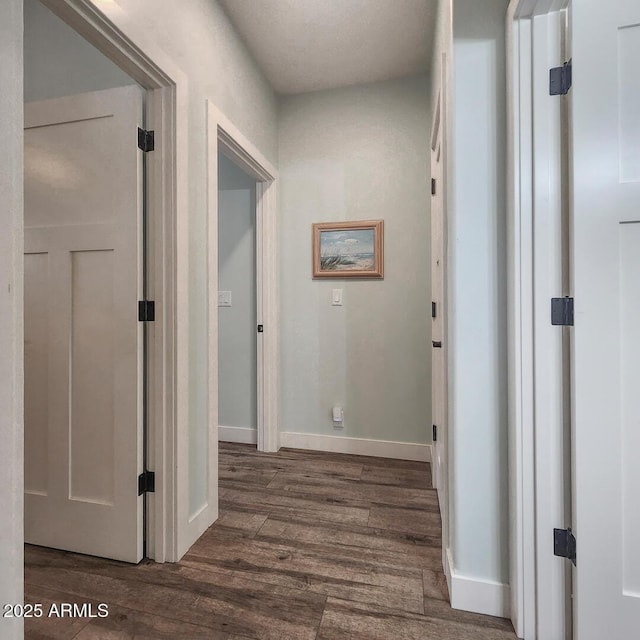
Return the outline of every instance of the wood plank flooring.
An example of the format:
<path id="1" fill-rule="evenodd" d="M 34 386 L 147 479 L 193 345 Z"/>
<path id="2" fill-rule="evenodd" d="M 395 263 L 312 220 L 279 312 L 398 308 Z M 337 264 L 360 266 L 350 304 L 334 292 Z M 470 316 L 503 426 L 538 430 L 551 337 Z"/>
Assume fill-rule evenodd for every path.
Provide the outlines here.
<path id="1" fill-rule="evenodd" d="M 178 564 L 157 564 L 145 561 L 138 566 L 30 546 L 25 549 L 25 602 L 42 603 L 46 612 L 52 603 L 108 603 L 108 618 L 26 619 L 26 640 L 472 640 L 515 640 L 510 621 L 451 610 L 441 565 L 440 518 L 435 491 L 430 488 L 430 467 L 423 463 L 284 449 L 276 454 L 262 454 L 252 446 L 220 443 L 220 517 Z"/>

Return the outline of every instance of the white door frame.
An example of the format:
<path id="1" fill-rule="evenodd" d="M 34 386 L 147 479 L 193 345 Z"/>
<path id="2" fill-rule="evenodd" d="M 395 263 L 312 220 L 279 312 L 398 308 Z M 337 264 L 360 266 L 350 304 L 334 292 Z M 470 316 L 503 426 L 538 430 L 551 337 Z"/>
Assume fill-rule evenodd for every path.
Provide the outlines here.
<path id="1" fill-rule="evenodd" d="M 42 0 L 46 6 L 139 83 L 147 92 L 147 127 L 155 131 L 155 151 L 147 157 L 147 233 L 147 289 L 149 297 L 156 301 L 156 320 L 148 327 L 148 467 L 156 473 L 155 492 L 148 496 L 147 555 L 158 562 L 177 561 L 209 524 L 210 512 L 218 506 L 214 505 L 189 521 L 188 430 L 188 235 L 187 138 L 188 90 L 186 76 L 149 37 L 142 25 L 130 20 L 117 4 L 102 4 L 99 11 L 90 0 Z"/>
<path id="2" fill-rule="evenodd" d="M 2 282 L 0 289 L 0 357 L 0 432 L 3 438 L 0 450 L 0 533 L 0 603 L 21 603 L 24 596 L 23 577 L 24 573 L 23 550 L 23 501 L 24 497 L 23 464 L 24 423 L 23 400 L 23 272 L 23 91 L 22 0 L 10 0 L 0 3 L 0 38 L 2 53 L 0 57 L 0 80 L 3 90 L 0 124 L 0 142 L 3 152 L 0 158 L 0 222 L 2 229 L 0 236 L 0 271 Z M 9 640 L 23 639 L 23 618 L 0 618 L 0 635 Z"/>
<path id="3" fill-rule="evenodd" d="M 209 338 L 209 373 L 210 423 L 218 426 L 218 186 L 218 152 L 221 151 L 248 174 L 256 179 L 256 262 L 257 324 L 262 324 L 265 330 L 257 335 L 257 447 L 259 451 L 276 452 L 279 448 L 279 308 L 278 282 L 277 209 L 277 171 L 257 149 L 212 102 L 207 102 L 207 146 L 208 152 L 207 175 L 208 210 Z"/>
<path id="4" fill-rule="evenodd" d="M 563 296 L 562 235 L 562 166 L 561 123 L 562 116 L 560 96 L 549 96 L 549 69 L 562 64 L 562 10 L 568 8 L 569 0 L 512 0 L 507 16 L 508 100 L 508 179 L 509 369 L 509 421 L 511 606 L 512 618 L 518 637 L 528 640 L 565 639 L 565 626 L 571 622 L 564 613 L 568 591 L 565 561 L 553 556 L 553 527 L 566 527 L 563 490 L 567 471 L 563 463 L 564 414 L 562 361 L 563 357 L 562 328 L 550 325 L 550 299 Z"/>

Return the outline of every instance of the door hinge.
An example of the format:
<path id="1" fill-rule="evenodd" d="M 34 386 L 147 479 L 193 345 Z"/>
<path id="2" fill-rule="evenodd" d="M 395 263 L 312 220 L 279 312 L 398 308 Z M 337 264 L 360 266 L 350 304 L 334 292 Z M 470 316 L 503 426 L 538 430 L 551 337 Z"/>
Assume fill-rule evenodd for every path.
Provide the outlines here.
<path id="1" fill-rule="evenodd" d="M 571 87 L 572 85 L 572 61 L 570 60 L 561 66 L 550 69 L 550 86 L 549 91 L 551 96 L 558 95 L 566 95 Z"/>
<path id="2" fill-rule="evenodd" d="M 257 332 L 262 333 L 264 332 L 264 328 L 262 324 L 258 324 L 260 325 L 257 325 Z"/>
<path id="3" fill-rule="evenodd" d="M 566 297 L 562 298 L 552 298 L 551 303 L 551 324 L 557 326 L 574 326 L 574 299 L 571 297 Z"/>
<path id="4" fill-rule="evenodd" d="M 155 321 L 155 301 L 143 300 L 138 302 L 138 316 L 140 322 L 150 322 Z"/>
<path id="5" fill-rule="evenodd" d="M 148 493 L 155 492 L 155 472 L 150 471 L 146 470 L 138 476 L 138 496 Z"/>
<path id="6" fill-rule="evenodd" d="M 138 130 L 138 148 L 144 152 L 148 152 L 153 151 L 155 147 L 154 132 L 153 130 L 145 130 L 139 127 Z"/>
<path id="7" fill-rule="evenodd" d="M 431 180 L 431 193 L 432 195 L 436 195 L 436 180 L 437 179 L 433 178 Z"/>
<path id="8" fill-rule="evenodd" d="M 435 425 L 432 425 L 432 441 L 435 442 L 437 441 L 437 425 L 433 424 Z"/>
<path id="9" fill-rule="evenodd" d="M 554 531 L 554 555 L 558 557 L 566 558 L 572 561 L 575 566 L 577 566 L 576 561 L 577 556 L 576 551 L 576 539 L 571 528 L 563 529 L 556 529 Z"/>
<path id="10" fill-rule="evenodd" d="M 431 306 L 431 312 L 432 318 L 436 318 L 437 316 L 437 305 L 435 301 L 432 301 Z"/>

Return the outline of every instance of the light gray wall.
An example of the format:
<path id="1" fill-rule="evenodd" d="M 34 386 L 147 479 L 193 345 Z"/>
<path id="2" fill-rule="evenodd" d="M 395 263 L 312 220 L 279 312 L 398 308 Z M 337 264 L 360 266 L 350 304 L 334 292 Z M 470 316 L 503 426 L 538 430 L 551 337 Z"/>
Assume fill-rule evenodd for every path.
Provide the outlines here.
<path id="1" fill-rule="evenodd" d="M 184 3 L 173 0 L 118 0 L 119 10 L 113 21 L 127 33 L 130 24 L 143 25 L 147 34 L 188 77 L 189 211 L 189 513 L 194 516 L 206 504 L 208 469 L 208 400 L 207 377 L 208 294 L 207 279 L 207 173 L 206 100 L 210 99 L 258 149 L 269 160 L 275 164 L 277 160 L 277 101 L 272 90 L 216 0 L 190 0 Z M 91 0 L 99 10 L 100 1 Z"/>
<path id="2" fill-rule="evenodd" d="M 420 77 L 282 98 L 280 116 L 280 201 L 281 291 L 282 431 L 425 443 L 430 441 L 430 337 L 429 140 L 430 118 L 428 77 Z M 311 231 L 314 222 L 366 219 L 385 219 L 385 279 L 381 281 L 312 280 Z M 345 409 L 345 429 L 334 430 L 330 411 L 336 403 Z M 344 289 L 344 307 L 331 307 L 331 289 Z"/>
<path id="3" fill-rule="evenodd" d="M 37 0 L 24 0 L 24 98 L 26 102 L 130 85 L 135 83 L 131 78 Z"/>
<path id="4" fill-rule="evenodd" d="M 0 134 L 0 229 L 0 340 L 0 515 L 0 604 L 21 603 L 23 599 L 23 341 L 22 317 L 23 201 L 22 191 L 23 159 L 23 29 L 22 0 L 3 0 L 0 5 Z M 6 619 L 0 616 L 0 637 L 9 640 L 17 640 L 22 637 L 23 624 L 21 618 Z"/>
<path id="5" fill-rule="evenodd" d="M 226 426 L 256 428 L 257 412 L 256 385 L 256 340 L 256 229 L 255 224 L 256 198 L 256 181 L 248 176 L 223 155 L 219 154 L 218 173 L 219 177 L 218 242 L 219 290 L 232 291 L 232 307 L 219 307 L 218 325 L 219 357 L 219 425 Z"/>
<path id="6" fill-rule="evenodd" d="M 454 347 L 452 355 L 452 421 L 450 426 L 453 483 L 452 505 L 455 524 L 452 543 L 455 569 L 460 574 L 501 583 L 509 582 L 508 551 L 507 375 L 506 258 L 506 112 L 505 17 L 508 0 L 454 0 L 453 25 L 454 68 L 453 143 L 453 202 L 449 212 L 450 236 L 450 340 Z"/>

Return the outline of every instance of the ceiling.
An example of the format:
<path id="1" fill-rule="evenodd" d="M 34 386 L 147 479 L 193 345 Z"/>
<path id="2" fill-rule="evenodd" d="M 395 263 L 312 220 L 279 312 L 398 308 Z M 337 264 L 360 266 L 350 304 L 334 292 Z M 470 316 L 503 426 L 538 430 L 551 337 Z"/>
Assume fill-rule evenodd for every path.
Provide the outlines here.
<path id="1" fill-rule="evenodd" d="M 422 73 L 429 71 L 438 0 L 220 0 L 229 18 L 251 52 L 275 91 L 282 94 L 291 94 L 384 80 Z"/>

